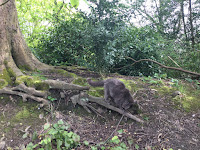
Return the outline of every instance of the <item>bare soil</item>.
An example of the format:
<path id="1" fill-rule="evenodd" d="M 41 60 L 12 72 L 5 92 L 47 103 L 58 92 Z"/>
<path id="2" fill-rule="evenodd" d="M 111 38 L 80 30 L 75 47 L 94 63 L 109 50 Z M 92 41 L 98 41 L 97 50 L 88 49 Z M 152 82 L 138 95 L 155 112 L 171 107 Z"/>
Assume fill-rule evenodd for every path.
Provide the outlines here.
<path id="1" fill-rule="evenodd" d="M 49 117 L 52 115 L 43 110 L 38 109 L 37 103 L 31 101 L 24 103 L 22 103 L 19 97 L 0 95 L 0 117 L 1 121 L 0 128 L 0 141 L 5 141 L 7 147 L 11 147 L 14 149 L 19 149 L 31 141 L 29 137 L 34 132 L 41 132 L 42 128 L 46 121 L 55 122 L 60 119 L 62 119 L 70 124 L 71 130 L 79 135 L 81 139 L 81 142 L 88 141 L 91 145 L 95 145 L 106 140 L 112 133 L 121 117 L 119 114 L 106 109 L 95 104 L 91 104 L 97 109 L 102 111 L 101 117 L 95 114 L 90 114 L 84 110 L 80 105 L 73 106 L 70 100 L 70 96 L 77 91 L 65 91 L 66 98 L 62 99 L 58 96 L 60 91 L 54 91 L 53 89 L 52 94 L 58 99 L 54 106 L 56 110 L 56 116 L 53 120 Z M 123 133 L 114 132 L 114 135 L 118 136 L 122 142 L 126 143 L 130 150 L 134 150 L 136 145 L 138 145 L 140 150 L 146 149 L 149 150 L 162 150 L 171 148 L 175 150 L 200 150 L 200 111 L 192 112 L 189 113 L 178 107 L 171 101 L 168 95 L 163 96 L 155 94 L 148 84 L 142 85 L 144 90 L 140 92 L 138 100 L 141 111 L 137 116 L 145 120 L 145 124 L 140 124 L 125 117 L 123 119 L 118 128 L 118 130 L 122 129 Z M 64 77 L 56 74 L 45 72 L 44 76 L 55 79 L 64 80 L 70 82 L 74 79 Z M 20 111 L 22 111 L 26 108 L 29 112 L 28 117 L 24 116 L 16 121 L 16 114 Z M 98 74 L 84 71 L 82 73 L 84 77 L 99 77 Z M 22 138 L 27 128 L 28 128 L 29 136 L 25 138 Z M 89 149 L 83 144 L 76 149 Z M 77 74 L 81 75 L 80 70 Z M 131 77 L 127 77 L 125 78 L 134 79 Z"/>

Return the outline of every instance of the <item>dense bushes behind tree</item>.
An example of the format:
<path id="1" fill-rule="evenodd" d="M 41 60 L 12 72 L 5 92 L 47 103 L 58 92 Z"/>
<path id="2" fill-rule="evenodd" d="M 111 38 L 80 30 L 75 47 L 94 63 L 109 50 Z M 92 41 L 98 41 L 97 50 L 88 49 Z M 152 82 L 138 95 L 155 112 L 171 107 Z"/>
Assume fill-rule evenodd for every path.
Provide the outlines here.
<path id="1" fill-rule="evenodd" d="M 95 25 L 83 18 L 79 15 L 75 15 L 74 18 L 64 21 L 50 29 L 45 31 L 42 35 L 43 35 L 40 40 L 41 42 L 35 51 L 37 56 L 44 62 L 48 64 L 57 65 L 79 65 L 88 67 L 93 70 L 109 72 L 118 72 L 122 74 L 137 75 L 142 74 L 147 75 L 151 75 L 158 71 L 157 67 L 153 67 L 155 65 L 149 62 L 145 62 L 131 66 L 130 66 L 133 62 L 125 57 L 127 56 L 137 60 L 144 58 L 149 58 L 160 61 L 159 52 L 163 47 L 164 43 L 164 39 L 157 33 L 148 27 L 138 28 L 131 26 L 124 25 L 124 26 L 117 30 L 109 30 L 100 22 L 95 24 Z"/>
<path id="2" fill-rule="evenodd" d="M 130 57 L 136 60 L 147 58 L 155 60 L 165 65 L 176 67 L 180 66 L 182 68 L 197 72 L 200 72 L 199 66 L 200 66 L 199 38 L 198 25 L 194 24 L 195 33 L 193 36 L 196 41 L 192 43 L 189 36 L 190 30 L 188 29 L 186 34 L 180 25 L 182 16 L 172 12 L 180 10 L 172 9 L 167 5 L 162 5 L 160 9 L 165 8 L 170 9 L 170 13 L 175 14 L 172 18 L 176 18 L 178 21 L 173 22 L 169 14 L 162 13 L 152 18 L 149 12 L 144 11 L 142 7 L 145 1 L 136 5 L 126 5 L 117 0 L 112 1 L 104 0 L 87 0 L 92 3 L 91 9 L 91 13 L 86 14 L 79 11 L 73 12 L 68 4 L 52 0 L 48 0 L 47 4 L 40 3 L 37 1 L 25 1 L 17 0 L 18 9 L 19 14 L 23 20 L 20 20 L 20 25 L 26 29 L 22 31 L 26 38 L 28 45 L 39 59 L 45 63 L 53 65 L 76 65 L 85 66 L 91 70 L 107 72 L 116 72 L 127 75 L 153 75 L 156 73 L 168 73 L 168 75 L 178 77 L 184 75 L 175 71 L 162 70 L 156 65 L 149 62 L 142 62 L 134 65 L 130 65 L 134 62 L 126 57 Z M 147 21 L 148 25 L 141 27 L 137 27 L 130 23 L 130 20 L 134 13 L 135 16 L 139 15 L 148 16 L 145 18 L 141 18 L 141 21 Z M 166 25 L 162 20 L 156 19 L 160 17 L 169 18 Z M 31 11 L 26 11 L 30 9 L 29 6 L 31 6 Z M 175 30 L 170 30 L 172 26 Z M 47 10 L 43 8 L 47 6 Z M 33 13 L 35 10 L 37 13 Z M 165 30 L 160 30 L 165 28 Z"/>

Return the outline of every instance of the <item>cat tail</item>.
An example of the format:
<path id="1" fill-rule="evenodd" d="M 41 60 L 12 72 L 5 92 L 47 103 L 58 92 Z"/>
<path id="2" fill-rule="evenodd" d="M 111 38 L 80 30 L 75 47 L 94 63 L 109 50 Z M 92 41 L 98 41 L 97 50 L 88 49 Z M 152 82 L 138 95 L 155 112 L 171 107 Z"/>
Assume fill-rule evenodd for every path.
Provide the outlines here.
<path id="1" fill-rule="evenodd" d="M 87 80 L 90 85 L 94 87 L 97 87 L 104 86 L 104 80 L 100 81 L 92 81 L 89 77 Z"/>

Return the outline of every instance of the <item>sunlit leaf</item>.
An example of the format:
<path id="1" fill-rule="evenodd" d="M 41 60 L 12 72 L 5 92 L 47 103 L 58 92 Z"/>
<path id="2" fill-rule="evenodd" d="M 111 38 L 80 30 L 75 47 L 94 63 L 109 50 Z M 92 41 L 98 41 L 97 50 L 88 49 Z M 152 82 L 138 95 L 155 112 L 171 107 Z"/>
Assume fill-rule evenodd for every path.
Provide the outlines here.
<path id="1" fill-rule="evenodd" d="M 79 0 L 70 0 L 72 6 L 76 8 L 79 6 Z"/>

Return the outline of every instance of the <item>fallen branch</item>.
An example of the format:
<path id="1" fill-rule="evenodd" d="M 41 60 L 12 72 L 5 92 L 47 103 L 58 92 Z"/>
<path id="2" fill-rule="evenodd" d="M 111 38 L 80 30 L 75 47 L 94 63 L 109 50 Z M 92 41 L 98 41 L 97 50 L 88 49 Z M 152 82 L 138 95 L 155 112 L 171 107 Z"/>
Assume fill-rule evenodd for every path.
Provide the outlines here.
<path id="1" fill-rule="evenodd" d="M 130 65 L 135 65 L 137 63 L 144 61 L 149 61 L 159 65 L 160 67 L 168 69 L 180 71 L 186 73 L 193 75 L 200 76 L 200 73 L 193 72 L 191 71 L 185 70 L 181 68 L 172 67 L 166 66 L 154 60 L 148 59 L 143 59 L 137 60 L 139 61 L 132 59 L 134 58 L 129 57 L 125 57 L 134 61 L 135 62 Z"/>
<path id="2" fill-rule="evenodd" d="M 112 110 L 117 112 L 123 115 L 124 113 L 124 116 L 128 116 L 127 117 L 136 121 L 140 123 L 144 123 L 144 121 L 133 115 L 127 112 L 125 112 L 122 110 L 107 103 L 105 101 L 103 98 L 95 97 L 85 94 L 82 95 L 78 94 L 80 95 L 76 95 L 72 97 L 71 96 L 72 102 L 74 105 L 78 104 L 83 106 L 84 108 L 87 107 L 89 101 L 90 102 L 96 103 L 98 104 Z"/>

